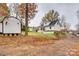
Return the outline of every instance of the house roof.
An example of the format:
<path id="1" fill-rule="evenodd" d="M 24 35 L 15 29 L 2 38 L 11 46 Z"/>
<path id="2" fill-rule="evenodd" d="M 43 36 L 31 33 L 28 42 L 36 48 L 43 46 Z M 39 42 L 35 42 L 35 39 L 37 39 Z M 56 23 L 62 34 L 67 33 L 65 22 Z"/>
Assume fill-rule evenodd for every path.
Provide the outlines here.
<path id="1" fill-rule="evenodd" d="M 49 23 L 49 25 L 43 27 L 45 27 L 54 26 L 56 23 L 60 25 L 61 27 L 61 25 L 58 19 L 56 20 L 55 20 Z"/>
<path id="2" fill-rule="evenodd" d="M 57 20 L 53 21 L 47 26 L 53 26 L 59 21 Z"/>

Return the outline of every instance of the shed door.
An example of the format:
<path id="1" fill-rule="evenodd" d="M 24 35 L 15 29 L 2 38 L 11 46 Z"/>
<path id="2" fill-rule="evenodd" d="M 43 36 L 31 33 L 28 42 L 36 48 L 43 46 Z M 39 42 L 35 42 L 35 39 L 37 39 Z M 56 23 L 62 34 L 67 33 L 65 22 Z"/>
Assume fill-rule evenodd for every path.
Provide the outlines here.
<path id="1" fill-rule="evenodd" d="M 21 26 L 20 21 L 13 17 L 9 18 L 5 18 L 4 23 L 3 21 L 4 26 L 3 24 L 4 30 L 3 34 L 4 33 L 21 33 Z"/>

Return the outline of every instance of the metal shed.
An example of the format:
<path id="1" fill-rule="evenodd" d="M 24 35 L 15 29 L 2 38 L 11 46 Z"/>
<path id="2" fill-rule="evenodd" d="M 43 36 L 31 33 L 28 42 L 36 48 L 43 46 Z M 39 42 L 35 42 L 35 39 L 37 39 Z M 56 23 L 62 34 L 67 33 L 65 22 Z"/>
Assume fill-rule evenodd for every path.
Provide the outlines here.
<path id="1" fill-rule="evenodd" d="M 17 34 L 21 33 L 21 19 L 20 21 L 17 17 L 11 16 L 6 16 L 8 17 L 4 17 L 4 18 L 0 23 L 0 33 L 7 34 L 16 34 L 17 32 Z"/>

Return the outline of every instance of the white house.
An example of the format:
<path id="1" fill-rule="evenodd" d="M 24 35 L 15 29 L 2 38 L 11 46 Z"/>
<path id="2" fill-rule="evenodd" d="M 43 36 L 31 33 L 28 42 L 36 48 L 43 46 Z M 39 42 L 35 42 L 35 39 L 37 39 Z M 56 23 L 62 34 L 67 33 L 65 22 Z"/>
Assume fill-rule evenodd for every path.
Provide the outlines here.
<path id="1" fill-rule="evenodd" d="M 4 17 L 4 18 L 0 23 L 0 33 L 5 34 L 16 34 L 14 33 L 20 34 L 21 32 L 21 21 L 17 18 L 13 16 L 6 16 L 8 17 Z"/>
<path id="2" fill-rule="evenodd" d="M 58 20 L 54 20 L 56 21 L 51 22 L 46 25 L 45 23 L 44 27 L 44 31 L 50 31 L 48 32 L 55 31 L 61 31 L 63 28 L 64 30 L 64 28 Z"/>

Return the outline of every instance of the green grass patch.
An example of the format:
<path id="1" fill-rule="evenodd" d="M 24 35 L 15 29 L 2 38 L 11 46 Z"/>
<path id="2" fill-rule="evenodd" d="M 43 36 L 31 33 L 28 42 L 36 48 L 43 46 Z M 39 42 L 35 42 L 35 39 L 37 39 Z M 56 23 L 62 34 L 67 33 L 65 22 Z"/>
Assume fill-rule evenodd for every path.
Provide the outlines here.
<path id="1" fill-rule="evenodd" d="M 65 32 L 30 32 L 27 34 L 34 36 L 38 38 L 42 38 L 53 39 L 60 39 L 60 37 L 64 37 L 65 36 Z"/>

